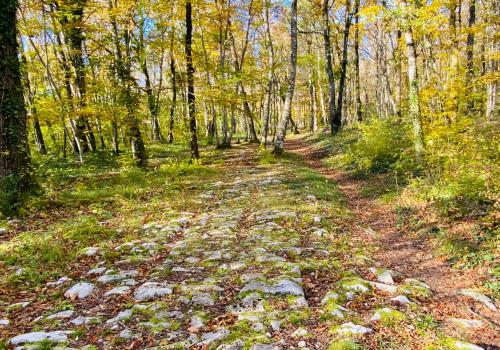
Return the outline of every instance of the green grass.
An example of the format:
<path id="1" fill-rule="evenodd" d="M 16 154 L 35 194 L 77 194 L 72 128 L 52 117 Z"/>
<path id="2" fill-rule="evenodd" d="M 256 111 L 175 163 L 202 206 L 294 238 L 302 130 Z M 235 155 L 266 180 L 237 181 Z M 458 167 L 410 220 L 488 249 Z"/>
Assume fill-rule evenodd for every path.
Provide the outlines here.
<path id="1" fill-rule="evenodd" d="M 130 157 L 128 153 L 116 157 L 104 152 L 87 153 L 84 163 L 80 163 L 71 158 L 63 159 L 45 156 L 36 158 L 36 173 L 44 194 L 32 198 L 21 213 L 26 219 L 26 229 L 11 240 L 0 243 L 0 262 L 4 263 L 1 273 L 0 284 L 8 283 L 13 286 L 24 284 L 33 287 L 71 272 L 71 263 L 75 261 L 80 250 L 88 246 L 99 244 L 103 246 L 107 259 L 112 259 L 117 255 L 105 249 L 108 242 L 135 237 L 144 220 L 164 219 L 167 213 L 195 209 L 203 204 L 196 201 L 196 195 L 204 191 L 212 180 L 221 177 L 217 165 L 207 165 L 210 161 L 215 164 L 213 152 L 207 152 L 201 160 L 191 163 L 185 145 L 155 144 L 149 147 L 150 162 L 147 170 L 129 166 Z M 14 274 L 19 267 L 23 273 Z"/>

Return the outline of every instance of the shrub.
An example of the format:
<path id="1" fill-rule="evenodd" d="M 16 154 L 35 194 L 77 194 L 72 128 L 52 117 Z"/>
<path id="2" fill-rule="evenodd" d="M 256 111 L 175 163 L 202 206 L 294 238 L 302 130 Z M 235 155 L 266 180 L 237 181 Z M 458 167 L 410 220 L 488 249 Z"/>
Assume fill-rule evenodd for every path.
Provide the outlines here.
<path id="1" fill-rule="evenodd" d="M 406 126 L 394 118 L 389 118 L 385 119 L 375 119 L 366 124 L 361 125 L 360 127 L 358 140 L 347 149 L 348 161 L 353 165 L 355 169 L 365 173 L 383 173 L 391 171 L 395 171 L 399 173 L 413 172 L 415 168 L 415 164 L 412 152 L 412 143 Z"/>

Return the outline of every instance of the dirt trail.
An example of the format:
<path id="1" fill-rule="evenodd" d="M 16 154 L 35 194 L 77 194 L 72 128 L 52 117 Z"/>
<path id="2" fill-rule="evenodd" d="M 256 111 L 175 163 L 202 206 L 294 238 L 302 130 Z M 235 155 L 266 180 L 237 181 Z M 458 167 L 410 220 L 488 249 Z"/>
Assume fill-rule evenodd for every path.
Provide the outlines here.
<path id="1" fill-rule="evenodd" d="M 412 232 L 401 232 L 397 227 L 397 215 L 395 207 L 365 196 L 361 194 L 362 188 L 368 184 L 367 180 L 355 179 L 344 171 L 327 167 L 322 160 L 328 156 L 328 150 L 315 148 L 305 137 L 298 137 L 287 140 L 286 148 L 290 152 L 301 155 L 309 166 L 319 172 L 326 178 L 337 183 L 346 200 L 346 204 L 353 214 L 354 220 L 347 225 L 353 236 L 353 240 L 374 244 L 377 249 L 372 256 L 384 266 L 408 276 L 412 276 L 426 283 L 433 289 L 434 295 L 428 309 L 435 315 L 437 320 L 442 321 L 450 315 L 463 318 L 482 318 L 495 330 L 493 334 L 489 332 L 475 332 L 473 337 L 476 341 L 489 349 L 500 349 L 500 315 L 460 295 L 460 290 L 479 286 L 479 275 L 473 270 L 455 270 L 444 260 L 433 255 L 433 250 L 429 243 L 424 240 L 409 236 Z M 488 344 L 498 344 L 493 346 Z"/>

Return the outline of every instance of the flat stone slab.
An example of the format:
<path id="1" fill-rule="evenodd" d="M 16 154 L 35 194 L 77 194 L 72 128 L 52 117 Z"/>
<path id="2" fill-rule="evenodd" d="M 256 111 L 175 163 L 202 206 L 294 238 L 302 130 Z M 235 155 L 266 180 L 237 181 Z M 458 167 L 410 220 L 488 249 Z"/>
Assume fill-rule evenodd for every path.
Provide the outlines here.
<path id="1" fill-rule="evenodd" d="M 372 329 L 359 325 L 357 325 L 351 322 L 350 322 L 342 324 L 339 328 L 337 328 L 336 332 L 341 335 L 362 335 L 367 334 L 372 332 Z"/>
<path id="2" fill-rule="evenodd" d="M 205 333 L 201 335 L 202 341 L 197 345 L 208 345 L 216 341 L 221 340 L 227 337 L 230 333 L 228 330 L 224 329 L 220 329 L 220 330 L 213 332 Z"/>
<path id="3" fill-rule="evenodd" d="M 196 305 L 205 306 L 212 306 L 216 303 L 215 302 L 212 296 L 208 293 L 195 293 L 192 298 L 191 302 Z"/>
<path id="4" fill-rule="evenodd" d="M 240 291 L 240 293 L 244 293 L 250 291 L 259 291 L 268 294 L 278 294 L 300 296 L 304 296 L 304 292 L 302 287 L 297 283 L 291 280 L 287 279 L 283 279 L 278 281 L 272 285 L 267 284 L 266 282 L 260 281 L 251 281 L 243 287 Z"/>
<path id="5" fill-rule="evenodd" d="M 403 305 L 411 303 L 411 302 L 408 297 L 407 297 L 403 295 L 399 295 L 390 299 L 391 301 L 397 304 L 401 304 Z"/>
<path id="6" fill-rule="evenodd" d="M 474 320 L 455 318 L 450 318 L 449 320 L 453 323 L 461 327 L 466 328 L 479 328 L 483 326 L 484 325 L 483 321 L 479 320 Z"/>
<path id="7" fill-rule="evenodd" d="M 99 318 L 95 317 L 88 317 L 80 316 L 76 318 L 69 322 L 77 326 L 90 324 L 99 322 Z"/>
<path id="8" fill-rule="evenodd" d="M 38 342 L 46 340 L 53 342 L 64 342 L 68 340 L 67 336 L 74 332 L 68 331 L 53 331 L 51 332 L 36 332 L 28 333 L 16 336 L 10 340 L 10 344 L 15 345 Z"/>
<path id="9" fill-rule="evenodd" d="M 153 300 L 161 297 L 167 295 L 172 294 L 173 290 L 172 286 L 164 283 L 150 282 L 146 282 L 138 288 L 135 291 L 134 295 L 134 299 L 138 301 L 142 301 Z"/>
<path id="10" fill-rule="evenodd" d="M 74 285 L 68 290 L 65 292 L 64 296 L 70 299 L 77 299 L 75 298 L 82 299 L 87 297 L 92 293 L 94 289 L 94 285 L 90 283 L 85 282 L 81 282 Z"/>
<path id="11" fill-rule="evenodd" d="M 118 286 L 120 287 L 116 287 L 110 290 L 103 295 L 107 296 L 118 295 L 123 295 L 130 291 L 130 287 L 128 286 Z"/>
<path id="12" fill-rule="evenodd" d="M 453 345 L 454 345 L 457 350 L 483 350 L 485 349 L 481 347 L 474 344 L 464 342 L 460 341 L 455 341 Z"/>
<path id="13" fill-rule="evenodd" d="M 475 290 L 471 289 L 462 289 L 460 293 L 465 296 L 469 297 L 481 303 L 493 311 L 497 311 L 497 308 L 491 299 L 487 296 Z"/>
<path id="14" fill-rule="evenodd" d="M 370 282 L 370 285 L 375 288 L 382 291 L 392 294 L 393 294 L 397 292 L 397 286 L 389 284 L 378 282 Z"/>

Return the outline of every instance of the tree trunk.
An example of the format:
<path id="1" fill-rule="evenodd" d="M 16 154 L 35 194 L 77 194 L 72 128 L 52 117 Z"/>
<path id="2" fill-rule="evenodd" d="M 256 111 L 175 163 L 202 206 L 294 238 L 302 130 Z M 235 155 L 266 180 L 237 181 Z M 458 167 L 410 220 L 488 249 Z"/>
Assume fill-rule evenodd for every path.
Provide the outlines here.
<path id="1" fill-rule="evenodd" d="M 170 70 L 172 82 L 172 87 L 171 85 L 172 93 L 172 99 L 170 109 L 169 132 L 167 140 L 168 144 L 172 144 L 174 139 L 173 135 L 173 131 L 175 118 L 175 112 L 177 100 L 177 90 L 176 77 L 175 60 L 173 54 L 173 52 L 171 52 L 170 65 Z"/>
<path id="2" fill-rule="evenodd" d="M 475 108 L 475 102 L 473 82 L 474 76 L 474 46 L 475 38 L 473 30 L 475 25 L 476 17 L 476 0 L 469 0 L 469 9 L 468 30 L 466 48 L 467 59 L 466 68 L 466 89 L 467 93 L 468 101 L 467 105 L 468 113 L 472 113 Z"/>
<path id="3" fill-rule="evenodd" d="M 4 1 L 0 14 L 0 49 L 2 53 L 0 57 L 0 106 L 0 186 L 1 190 L 0 201 L 0 210 L 15 211 L 21 206 L 22 197 L 33 185 L 32 172 L 27 135 L 26 110 L 25 110 L 18 52 L 16 18 L 17 0 Z"/>
<path id="4" fill-rule="evenodd" d="M 271 33 L 269 15 L 269 7 L 266 3 L 265 13 L 267 45 L 267 50 L 269 57 L 269 62 L 266 91 L 265 94 L 265 98 L 261 122 L 261 147 L 266 148 L 267 144 L 267 140 L 269 129 L 269 125 L 271 117 L 271 106 L 273 86 L 274 74 L 274 51 Z"/>
<path id="5" fill-rule="evenodd" d="M 105 149 L 105 142 L 103 133 L 102 128 L 101 120 L 100 117 L 97 117 L 96 119 L 96 123 L 99 137 L 100 141 L 100 147 L 103 152 Z"/>
<path id="6" fill-rule="evenodd" d="M 78 96 L 78 112 L 86 106 L 86 95 L 87 91 L 85 73 L 85 67 L 83 53 L 83 47 L 85 39 L 83 34 L 84 12 L 84 8 L 88 0 L 63 0 L 58 3 L 57 7 L 59 18 L 63 28 L 65 37 L 67 39 L 70 49 L 70 61 L 73 67 L 75 75 L 74 81 Z M 82 138 L 84 151 L 92 150 L 96 150 L 96 141 L 91 127 L 86 117 L 80 115 L 77 117 L 78 137 Z"/>
<path id="7" fill-rule="evenodd" d="M 359 4 L 360 0 L 355 0 L 355 10 L 354 8 L 355 16 L 355 27 L 356 25 L 355 32 L 354 46 L 355 64 L 355 89 L 356 117 L 357 121 L 362 122 L 363 118 L 361 99 L 360 78 L 360 68 L 359 45 Z"/>
<path id="8" fill-rule="evenodd" d="M 338 98 L 335 113 L 334 119 L 336 124 L 340 130 L 342 123 L 342 115 L 344 95 L 345 88 L 345 84 L 347 73 L 347 61 L 349 32 L 351 23 L 350 6 L 350 0 L 347 0 L 346 5 L 346 12 L 345 25 L 343 35 L 343 44 L 341 66 L 341 74 L 339 84 Z"/>
<path id="9" fill-rule="evenodd" d="M 112 129 L 113 153 L 116 155 L 118 155 L 120 151 L 119 148 L 119 138 L 118 125 L 115 119 L 111 123 Z"/>
<path id="10" fill-rule="evenodd" d="M 419 85 L 417 67 L 417 58 L 416 49 L 411 29 L 408 29 L 405 33 L 405 37 L 408 53 L 408 68 L 409 90 L 409 113 L 413 125 L 414 143 L 415 154 L 418 162 L 421 162 L 424 149 L 423 131 L 422 128 L 420 110 Z"/>
<path id="11" fill-rule="evenodd" d="M 328 110 L 329 116 L 330 130 L 332 135 L 336 134 L 340 130 L 341 124 L 341 120 L 336 119 L 335 106 L 335 82 L 332 59 L 332 51 L 330 39 L 329 7 L 329 0 L 323 0 L 322 7 L 323 35 L 324 46 L 325 54 L 325 66 L 328 79 L 329 90 L 328 91 L 328 103 L 329 107 Z"/>
<path id="12" fill-rule="evenodd" d="M 116 20 L 114 12 L 114 6 L 111 0 L 109 0 L 111 23 L 114 38 L 116 71 L 120 84 L 120 99 L 127 109 L 127 113 L 125 118 L 125 122 L 127 126 L 127 133 L 130 138 L 133 158 L 138 166 L 143 167 L 147 166 L 147 157 L 138 122 L 135 109 L 138 103 L 137 99 L 133 94 L 131 85 L 134 81 L 130 69 L 130 57 L 123 57 L 119 36 L 118 26 Z M 129 40 L 125 37 L 125 41 Z"/>
<path id="13" fill-rule="evenodd" d="M 249 141 L 253 143 L 258 142 L 258 138 L 256 132 L 254 122 L 254 117 L 247 99 L 247 95 L 243 85 L 240 85 L 240 91 L 242 95 L 244 100 L 243 103 L 244 113 L 246 117 L 247 119 L 248 117 L 248 121 Z"/>
<path id="14" fill-rule="evenodd" d="M 297 31 L 297 0 L 291 0 L 291 11 L 290 28 L 291 38 L 290 59 L 287 83 L 287 90 L 282 114 L 276 132 L 276 140 L 275 138 L 273 153 L 280 154 L 284 152 L 284 142 L 288 123 L 291 118 L 291 110 L 295 86 L 297 59 L 297 48 L 298 44 Z"/>
<path id="15" fill-rule="evenodd" d="M 35 139 L 37 147 L 39 153 L 44 155 L 47 154 L 46 146 L 44 140 L 41 128 L 36 109 L 34 103 L 34 94 L 31 88 L 30 78 L 27 69 L 27 61 L 26 56 L 23 49 L 20 57 L 24 66 L 22 70 L 23 74 L 25 87 L 27 94 L 28 101 L 30 106 L 30 112 L 32 120 L 33 127 L 35 135 Z"/>
<path id="16" fill-rule="evenodd" d="M 186 59 L 187 81 L 187 97 L 189 112 L 189 121 L 190 141 L 191 157 L 198 160 L 199 156 L 198 144 L 197 139 L 195 102 L 194 81 L 194 70 L 192 58 L 192 7 L 191 0 L 185 0 L 186 16 L 186 21 L 185 19 L 186 26 L 185 49 Z"/>

